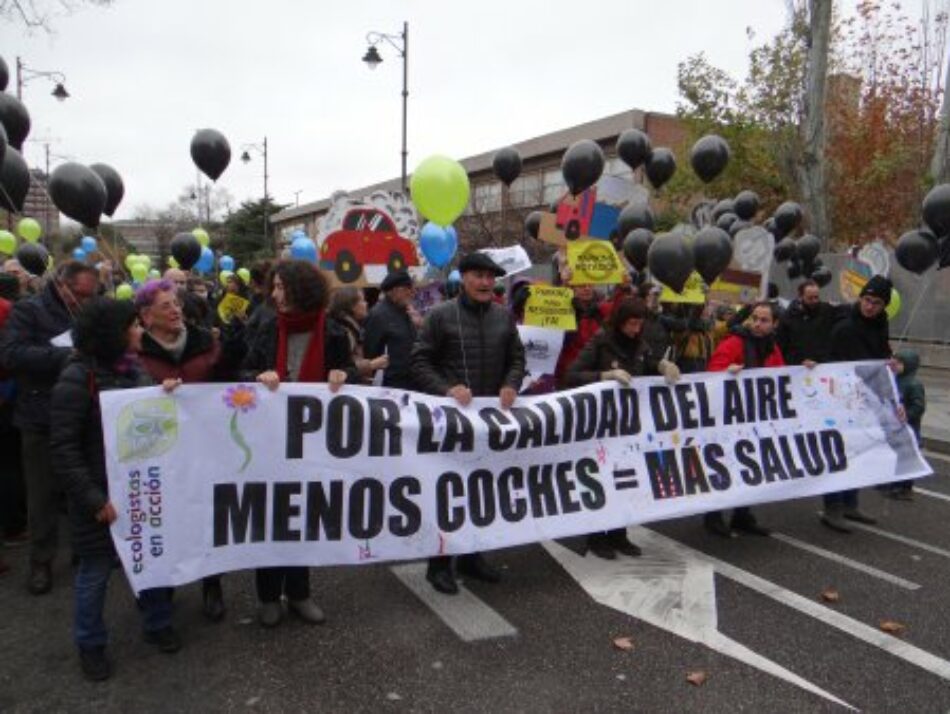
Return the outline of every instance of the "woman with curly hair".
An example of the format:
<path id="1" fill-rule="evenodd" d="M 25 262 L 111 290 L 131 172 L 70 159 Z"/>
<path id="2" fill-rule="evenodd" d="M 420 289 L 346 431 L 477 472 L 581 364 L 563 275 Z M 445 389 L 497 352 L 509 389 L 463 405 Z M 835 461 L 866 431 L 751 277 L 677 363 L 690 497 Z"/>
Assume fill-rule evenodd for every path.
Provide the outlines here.
<path id="1" fill-rule="evenodd" d="M 328 383 L 331 391 L 336 391 L 346 381 L 357 381 L 358 375 L 346 333 L 334 320 L 327 319 L 326 308 L 329 296 L 329 287 L 326 279 L 314 265 L 300 260 L 283 260 L 275 265 L 269 280 L 269 289 L 275 309 L 260 325 L 244 363 L 247 374 L 274 392 L 282 382 Z M 309 571 L 307 567 L 270 567 L 256 570 L 257 595 L 261 603 L 259 618 L 264 627 L 276 627 L 282 618 L 281 595 L 286 595 L 290 611 L 309 624 L 318 624 L 325 621 L 324 613 L 310 596 Z"/>
<path id="2" fill-rule="evenodd" d="M 132 303 L 97 297 L 81 309 L 73 326 L 73 344 L 77 354 L 66 366 L 52 392 L 50 415 L 50 449 L 54 469 L 67 494 L 72 532 L 73 550 L 79 561 L 75 577 L 75 609 L 74 634 L 83 673 L 90 680 L 103 680 L 111 675 L 111 666 L 105 652 L 107 634 L 103 614 L 108 583 L 116 556 L 108 526 L 117 519 L 117 510 L 109 498 L 98 393 L 102 391 L 146 386 L 153 383 L 136 361 L 135 354 L 140 348 L 143 331 Z M 140 591 L 139 604 L 143 617 L 145 641 L 156 646 L 163 652 L 172 653 L 180 649 L 180 639 L 171 624 L 171 589 L 157 588 Z M 163 385 L 169 392 L 178 384 L 173 379 Z"/>

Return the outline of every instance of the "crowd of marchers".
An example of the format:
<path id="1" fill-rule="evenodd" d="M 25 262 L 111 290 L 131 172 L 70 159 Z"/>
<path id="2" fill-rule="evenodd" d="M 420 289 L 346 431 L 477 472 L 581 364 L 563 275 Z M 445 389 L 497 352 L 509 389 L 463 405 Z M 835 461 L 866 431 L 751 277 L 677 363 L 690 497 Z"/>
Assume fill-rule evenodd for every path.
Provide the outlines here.
<path id="1" fill-rule="evenodd" d="M 891 353 L 886 308 L 892 292 L 887 278 L 870 278 L 854 305 L 834 305 L 821 301 L 818 284 L 805 280 L 790 303 L 773 296 L 744 306 L 661 304 L 659 286 L 629 281 L 601 292 L 591 285 L 572 285 L 576 328 L 567 332 L 554 374 L 526 377 L 525 353 L 518 331 L 533 284 L 510 277 L 484 253 L 471 253 L 458 262 L 459 279 L 442 284 L 442 301 L 421 314 L 414 308 L 414 281 L 406 271 L 389 273 L 378 288 L 332 287 L 323 273 L 308 261 L 284 260 L 254 265 L 247 285 L 234 276 L 223 289 L 174 268 L 140 287 L 131 301 L 109 298 L 112 281 L 107 269 L 70 260 L 40 279 L 8 260 L 0 273 L 0 545 L 29 548 L 26 588 L 35 597 L 51 592 L 64 510 L 69 523 L 75 609 L 73 636 L 84 676 L 97 681 L 111 676 L 104 611 L 108 581 L 118 562 L 108 527 L 118 517 L 108 491 L 98 395 L 102 391 L 159 384 L 170 394 L 182 383 L 255 381 L 274 391 L 284 382 L 325 383 L 335 392 L 349 384 L 374 384 L 449 397 L 464 407 L 475 397 L 492 397 L 506 410 L 525 392 L 534 394 L 610 380 L 627 385 L 643 376 L 661 376 L 673 384 L 684 372 L 725 371 L 886 358 L 897 375 L 902 401 L 900 412 L 918 434 L 925 406 L 924 389 L 915 376 L 919 361 L 914 352 Z M 260 625 L 276 627 L 288 612 L 307 623 L 321 624 L 326 617 L 311 594 L 310 568 L 270 567 L 255 571 Z M 446 597 L 458 593 L 457 575 L 496 584 L 502 575 L 482 553 L 432 558 L 426 574 L 431 586 Z M 171 588 L 156 588 L 139 593 L 144 640 L 164 652 L 177 652 L 182 640 L 173 625 Z M 839 533 L 851 533 L 850 523 L 874 523 L 859 507 L 857 490 L 825 495 L 821 523 Z M 717 537 L 769 534 L 748 507 L 730 514 L 708 513 L 702 522 Z M 588 534 L 587 545 L 590 558 L 638 557 L 642 550 L 619 529 Z M 201 581 L 204 615 L 215 623 L 227 616 L 221 574 Z M 250 302 L 245 314 L 229 316 L 215 307 L 226 294 L 238 294 Z M 886 495 L 901 499 L 913 498 L 910 482 L 888 485 Z M 571 270 L 555 265 L 554 282 L 571 284 Z M 0 575 L 11 575 L 0 546 Z"/>

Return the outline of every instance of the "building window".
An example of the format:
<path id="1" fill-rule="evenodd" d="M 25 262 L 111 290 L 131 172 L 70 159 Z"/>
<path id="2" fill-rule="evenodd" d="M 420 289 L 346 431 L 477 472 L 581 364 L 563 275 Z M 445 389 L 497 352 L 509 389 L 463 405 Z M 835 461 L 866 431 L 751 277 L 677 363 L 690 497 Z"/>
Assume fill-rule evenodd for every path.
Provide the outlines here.
<path id="1" fill-rule="evenodd" d="M 496 181 L 476 185 L 473 196 L 473 208 L 481 213 L 500 211 L 501 207 L 501 183 Z"/>
<path id="2" fill-rule="evenodd" d="M 535 206 L 541 203 L 542 193 L 542 176 L 540 172 L 534 172 L 532 173 L 523 175 L 513 182 L 509 191 L 509 200 L 512 206 L 517 207 L 528 207 Z"/>

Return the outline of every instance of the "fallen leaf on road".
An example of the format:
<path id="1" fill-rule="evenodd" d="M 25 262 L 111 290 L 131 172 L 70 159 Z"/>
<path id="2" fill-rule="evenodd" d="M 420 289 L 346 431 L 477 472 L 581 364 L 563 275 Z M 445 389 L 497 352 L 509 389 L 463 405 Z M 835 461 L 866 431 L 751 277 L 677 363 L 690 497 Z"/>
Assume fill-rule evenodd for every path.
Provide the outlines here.
<path id="1" fill-rule="evenodd" d="M 688 682 L 696 686 L 701 686 L 705 683 L 708 678 L 707 672 L 701 671 L 696 671 L 688 674 L 686 678 Z"/>
<path id="2" fill-rule="evenodd" d="M 821 599 L 826 602 L 833 603 L 837 603 L 840 599 L 840 594 L 836 589 L 832 588 L 828 588 L 823 590 L 821 594 Z"/>
<path id="3" fill-rule="evenodd" d="M 889 620 L 885 620 L 880 622 L 879 626 L 882 631 L 897 636 L 901 636 L 906 629 L 904 625 L 898 622 Z"/>
<path id="4" fill-rule="evenodd" d="M 613 640 L 614 647 L 622 651 L 631 651 L 634 647 L 634 643 L 630 637 L 618 637 Z"/>

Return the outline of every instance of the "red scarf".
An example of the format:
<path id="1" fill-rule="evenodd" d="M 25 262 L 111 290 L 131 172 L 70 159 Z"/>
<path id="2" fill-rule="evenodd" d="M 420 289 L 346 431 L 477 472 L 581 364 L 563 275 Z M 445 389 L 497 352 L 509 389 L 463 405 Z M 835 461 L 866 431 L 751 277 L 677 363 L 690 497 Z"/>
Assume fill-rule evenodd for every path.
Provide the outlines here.
<path id="1" fill-rule="evenodd" d="M 276 367 L 281 380 L 286 382 L 288 375 L 288 335 L 310 332 L 310 337 L 296 382 L 326 382 L 326 372 L 324 362 L 324 345 L 325 311 L 319 311 L 300 313 L 278 313 L 278 341 Z"/>

